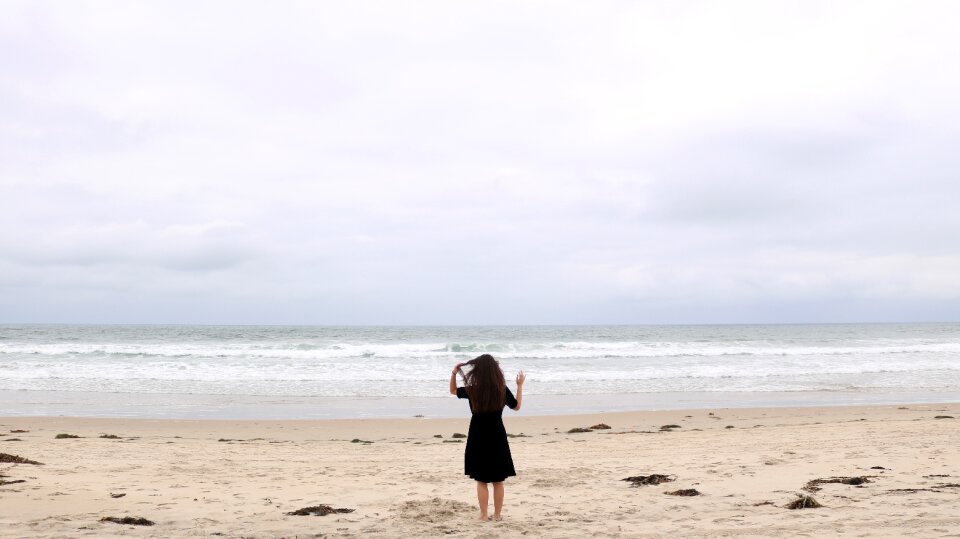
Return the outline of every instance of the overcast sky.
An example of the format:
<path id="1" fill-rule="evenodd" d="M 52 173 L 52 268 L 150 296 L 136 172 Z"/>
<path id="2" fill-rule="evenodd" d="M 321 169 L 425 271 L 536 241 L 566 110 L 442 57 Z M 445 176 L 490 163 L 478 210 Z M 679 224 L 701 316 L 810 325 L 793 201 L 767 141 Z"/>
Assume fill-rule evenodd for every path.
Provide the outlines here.
<path id="1" fill-rule="evenodd" d="M 960 2 L 582 2 L 177 2 L 1 1 L 0 6 L 0 322 L 415 324 L 824 322 L 960 320 Z"/>

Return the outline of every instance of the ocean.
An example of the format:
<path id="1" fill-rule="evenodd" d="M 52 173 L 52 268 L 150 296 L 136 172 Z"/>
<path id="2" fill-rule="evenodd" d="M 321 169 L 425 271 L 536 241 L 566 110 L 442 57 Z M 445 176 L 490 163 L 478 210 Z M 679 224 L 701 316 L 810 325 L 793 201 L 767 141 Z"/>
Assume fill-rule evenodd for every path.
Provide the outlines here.
<path id="1" fill-rule="evenodd" d="M 342 327 L 127 325 L 0 325 L 0 416 L 35 415 L 100 416 L 104 417 L 274 419 L 440 416 L 463 415 L 463 406 L 447 393 L 447 380 L 454 364 L 487 352 L 498 358 L 510 383 L 519 369 L 526 371 L 524 412 L 549 414 L 645 409 L 949 402 L 960 400 L 960 323 L 917 324 L 615 326 Z"/>

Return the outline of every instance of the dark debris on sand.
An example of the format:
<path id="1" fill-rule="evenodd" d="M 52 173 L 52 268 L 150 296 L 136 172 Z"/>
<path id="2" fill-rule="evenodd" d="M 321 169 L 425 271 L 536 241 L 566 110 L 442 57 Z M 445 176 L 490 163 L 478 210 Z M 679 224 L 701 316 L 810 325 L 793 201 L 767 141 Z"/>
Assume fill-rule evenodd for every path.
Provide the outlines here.
<path id="1" fill-rule="evenodd" d="M 343 508 L 333 508 L 331 505 L 321 504 L 316 506 L 311 506 L 302 508 L 295 511 L 285 513 L 285 514 L 295 516 L 324 516 L 335 513 L 351 513 L 355 511 L 355 509 Z"/>
<path id="2" fill-rule="evenodd" d="M 23 480 L 16 480 L 8 481 L 0 479 L 0 486 L 5 486 L 15 484 L 24 483 L 27 481 Z"/>
<path id="3" fill-rule="evenodd" d="M 591 429 L 587 428 L 576 427 L 566 431 L 569 433 L 587 433 L 592 432 Z"/>
<path id="4" fill-rule="evenodd" d="M 928 492 L 939 492 L 929 488 L 900 488 L 898 489 L 889 489 L 885 492 L 890 493 L 907 493 Z"/>
<path id="5" fill-rule="evenodd" d="M 682 428 L 681 427 L 680 425 L 672 424 L 667 424 L 669 425 L 664 425 L 660 427 L 660 431 L 671 431 L 674 429 Z"/>
<path id="6" fill-rule="evenodd" d="M 0 463 L 28 464 L 35 465 L 42 465 L 42 463 L 21 457 L 20 456 L 3 453 L 0 453 Z"/>
<path id="7" fill-rule="evenodd" d="M 910 488 L 892 489 L 885 491 L 888 493 L 906 493 L 929 492 L 942 493 L 945 488 L 951 489 L 954 488 L 960 488 L 960 483 L 940 483 L 927 488 Z"/>
<path id="8" fill-rule="evenodd" d="M 696 489 L 679 489 L 681 490 L 670 491 L 666 492 L 667 495 L 678 496 L 698 496 L 702 494 Z"/>
<path id="9" fill-rule="evenodd" d="M 80 438 L 80 436 L 66 433 L 60 433 L 55 436 L 55 439 L 71 439 Z"/>
<path id="10" fill-rule="evenodd" d="M 785 508 L 793 510 L 797 509 L 818 508 L 824 507 L 812 497 L 805 495 L 800 495 L 797 499 L 785 505 Z"/>
<path id="11" fill-rule="evenodd" d="M 600 423 L 590 427 L 591 430 L 604 430 L 611 429 L 611 426 L 608 425 L 604 423 Z"/>
<path id="12" fill-rule="evenodd" d="M 117 518 L 119 517 L 104 517 L 99 520 L 102 522 L 110 522 L 118 524 L 127 525 L 150 526 L 156 525 L 154 522 L 142 517 L 128 517 Z"/>
<path id="13" fill-rule="evenodd" d="M 807 482 L 801 489 L 810 492 L 815 492 L 821 490 L 820 484 L 830 484 L 832 483 L 859 486 L 871 482 L 870 478 L 875 476 L 855 476 L 853 477 L 836 477 L 815 479 Z"/>
<path id="14" fill-rule="evenodd" d="M 622 481 L 630 482 L 635 487 L 647 485 L 657 485 L 662 483 L 671 482 L 675 480 L 677 476 L 661 474 L 652 474 L 645 476 L 642 475 L 638 476 L 633 476 L 622 479 Z"/>
<path id="15" fill-rule="evenodd" d="M 933 418 L 935 419 L 954 419 L 954 417 L 949 415 L 938 415 Z"/>

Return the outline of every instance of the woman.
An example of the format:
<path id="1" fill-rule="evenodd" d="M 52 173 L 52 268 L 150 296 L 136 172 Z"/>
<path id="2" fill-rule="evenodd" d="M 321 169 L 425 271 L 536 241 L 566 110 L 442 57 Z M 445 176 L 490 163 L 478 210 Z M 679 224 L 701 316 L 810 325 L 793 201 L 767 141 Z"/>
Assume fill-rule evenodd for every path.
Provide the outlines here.
<path id="1" fill-rule="evenodd" d="M 450 380 L 450 393 L 468 400 L 472 414 L 465 451 L 465 474 L 476 480 L 481 520 L 488 520 L 488 484 L 492 483 L 494 491 L 494 520 L 500 521 L 504 495 L 504 481 L 507 477 L 516 475 L 502 418 L 502 410 L 505 405 L 516 411 L 520 409 L 522 401 L 522 387 L 526 377 L 521 370 L 516 376 L 517 392 L 515 397 L 506 386 L 503 373 L 497 361 L 488 353 L 467 362 L 455 364 Z M 464 376 L 465 387 L 458 387 L 456 379 L 458 372 Z M 461 369 L 465 365 L 473 368 L 464 375 Z"/>

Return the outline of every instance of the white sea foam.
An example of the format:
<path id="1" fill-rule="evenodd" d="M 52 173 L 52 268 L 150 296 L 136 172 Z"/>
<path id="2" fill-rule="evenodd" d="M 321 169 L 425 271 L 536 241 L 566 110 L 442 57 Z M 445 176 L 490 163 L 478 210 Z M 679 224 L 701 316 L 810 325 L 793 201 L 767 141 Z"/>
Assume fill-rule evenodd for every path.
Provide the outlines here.
<path id="1" fill-rule="evenodd" d="M 337 396 L 360 397 L 394 396 L 425 397 L 442 392 L 452 363 L 490 352 L 500 359 L 508 375 L 523 367 L 530 375 L 527 394 L 595 394 L 703 391 L 809 391 L 897 389 L 960 390 L 960 324 L 918 325 L 781 326 L 456 328 L 230 328 L 166 326 L 0 326 L 0 390 L 210 394 L 215 395 Z"/>

